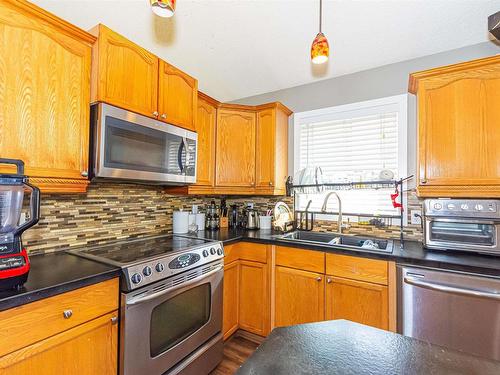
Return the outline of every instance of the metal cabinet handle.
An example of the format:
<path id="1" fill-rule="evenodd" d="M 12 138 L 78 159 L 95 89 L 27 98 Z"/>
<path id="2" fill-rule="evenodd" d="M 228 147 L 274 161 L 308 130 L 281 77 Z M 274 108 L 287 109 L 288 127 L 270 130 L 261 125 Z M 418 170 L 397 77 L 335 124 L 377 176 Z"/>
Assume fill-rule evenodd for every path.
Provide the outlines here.
<path id="1" fill-rule="evenodd" d="M 167 117 L 167 115 L 166 114 L 162 114 L 161 117 L 162 119 L 166 119 Z"/>
<path id="2" fill-rule="evenodd" d="M 332 283 L 332 279 L 328 278 L 327 277 L 327 282 L 328 284 Z"/>
<path id="3" fill-rule="evenodd" d="M 317 277 L 316 280 L 317 282 L 318 280 L 318 282 L 322 280 L 322 278 L 321 277 Z"/>
<path id="4" fill-rule="evenodd" d="M 113 325 L 117 324 L 118 320 L 118 317 L 117 316 L 113 316 L 111 319 L 111 321 L 112 325 Z"/>
<path id="5" fill-rule="evenodd" d="M 88 171 L 82 171 L 81 174 L 83 177 L 88 177 Z"/>
<path id="6" fill-rule="evenodd" d="M 273 186 L 273 182 L 271 180 L 269 183 L 270 186 Z"/>
<path id="7" fill-rule="evenodd" d="M 70 309 L 66 310 L 63 311 L 63 317 L 66 319 L 70 319 L 73 314 L 72 310 Z"/>
<path id="8" fill-rule="evenodd" d="M 154 111 L 152 114 L 154 115 L 152 116 L 158 117 L 159 114 L 158 111 Z"/>
<path id="9" fill-rule="evenodd" d="M 420 287 L 431 290 L 460 295 L 465 296 L 469 296 L 500 300 L 500 293 L 492 292 L 481 290 L 460 288 L 454 286 L 424 281 L 414 277 L 406 276 L 404 278 L 404 282 L 413 286 Z"/>

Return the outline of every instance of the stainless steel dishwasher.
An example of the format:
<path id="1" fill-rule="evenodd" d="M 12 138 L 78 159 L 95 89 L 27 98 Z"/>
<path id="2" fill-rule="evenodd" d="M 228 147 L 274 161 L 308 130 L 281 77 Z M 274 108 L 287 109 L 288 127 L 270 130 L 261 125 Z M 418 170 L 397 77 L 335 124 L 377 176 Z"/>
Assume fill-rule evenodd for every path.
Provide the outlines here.
<path id="1" fill-rule="evenodd" d="M 496 360 L 500 360 L 500 278 L 493 278 L 463 273 L 432 269 L 403 266 L 398 266 L 398 332 L 421 340 Z"/>

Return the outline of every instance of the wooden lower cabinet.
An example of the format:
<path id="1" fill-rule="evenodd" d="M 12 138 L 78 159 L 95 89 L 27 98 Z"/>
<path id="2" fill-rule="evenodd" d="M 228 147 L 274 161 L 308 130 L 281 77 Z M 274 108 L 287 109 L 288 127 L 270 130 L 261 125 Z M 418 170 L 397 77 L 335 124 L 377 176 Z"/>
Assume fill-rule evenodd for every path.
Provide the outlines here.
<path id="1" fill-rule="evenodd" d="M 248 331 L 261 336 L 266 336 L 270 330 L 270 318 L 269 290 L 268 281 L 268 269 L 267 264 L 256 262 L 242 260 L 240 263 L 240 280 L 239 303 L 239 327 L 244 330 Z"/>
<path id="2" fill-rule="evenodd" d="M 234 333 L 238 329 L 239 313 L 239 273 L 240 269 L 239 265 L 239 261 L 234 261 L 224 266 L 224 276 L 223 299 L 223 334 L 225 340 Z"/>
<path id="3" fill-rule="evenodd" d="M 360 281 L 335 277 L 326 275 L 326 291 L 325 316 L 326 320 L 344 319 L 386 330 L 389 329 L 388 287 L 382 285 Z"/>
<path id="4" fill-rule="evenodd" d="M 0 331 L 0 374 L 16 375 L 33 374 L 41 375 L 58 374 L 72 375 L 88 374 L 117 375 L 118 354 L 119 280 L 115 278 L 0 312 L 0 317 L 3 327 Z"/>
<path id="5" fill-rule="evenodd" d="M 17 375 L 34 374 L 41 375 L 64 374 L 88 374 L 117 375 L 118 325 L 116 321 L 119 311 L 115 311 L 36 343 L 0 358 L 0 374 Z"/>
<path id="6" fill-rule="evenodd" d="M 324 276 L 323 274 L 278 266 L 275 269 L 275 326 L 285 326 L 324 320 L 324 308 L 325 304 L 324 283 Z"/>

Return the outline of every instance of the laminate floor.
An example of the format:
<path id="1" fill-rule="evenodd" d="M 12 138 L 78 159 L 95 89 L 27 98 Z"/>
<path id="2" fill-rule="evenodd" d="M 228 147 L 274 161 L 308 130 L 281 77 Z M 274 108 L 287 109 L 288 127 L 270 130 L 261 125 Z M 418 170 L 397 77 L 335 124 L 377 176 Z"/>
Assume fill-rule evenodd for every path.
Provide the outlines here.
<path id="1" fill-rule="evenodd" d="M 210 375 L 233 375 L 243 363 L 255 350 L 260 344 L 241 336 L 237 333 L 224 343 L 224 352 L 222 361 L 214 371 Z"/>

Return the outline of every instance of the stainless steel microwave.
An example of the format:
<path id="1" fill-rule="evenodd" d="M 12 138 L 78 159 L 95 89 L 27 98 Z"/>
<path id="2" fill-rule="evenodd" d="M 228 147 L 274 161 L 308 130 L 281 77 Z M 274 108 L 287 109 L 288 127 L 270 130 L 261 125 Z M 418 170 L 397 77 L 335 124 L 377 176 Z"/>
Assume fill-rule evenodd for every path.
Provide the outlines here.
<path id="1" fill-rule="evenodd" d="M 169 185 L 182 185 L 196 182 L 197 144 L 197 133 L 103 103 L 98 103 L 91 106 L 91 153 L 92 178 L 99 178 L 127 180 Z"/>

